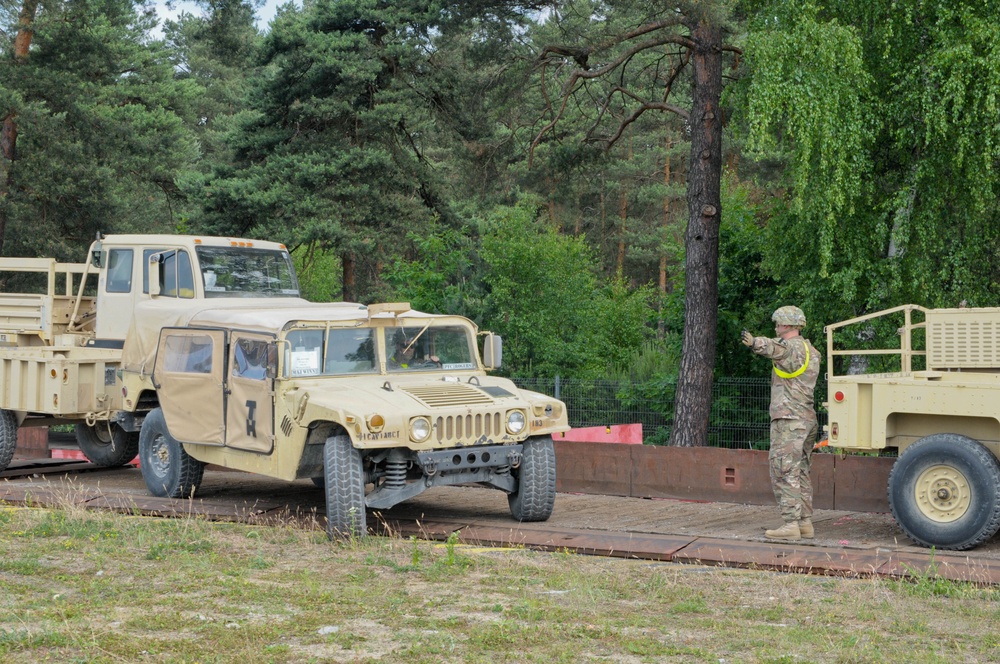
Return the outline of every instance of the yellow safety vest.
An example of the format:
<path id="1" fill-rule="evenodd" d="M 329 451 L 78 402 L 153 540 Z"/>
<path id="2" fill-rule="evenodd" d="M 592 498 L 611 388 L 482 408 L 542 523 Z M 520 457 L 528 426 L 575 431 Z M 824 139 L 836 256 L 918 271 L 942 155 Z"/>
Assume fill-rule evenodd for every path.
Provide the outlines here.
<path id="1" fill-rule="evenodd" d="M 800 368 L 793 372 L 789 373 L 779 369 L 777 365 L 773 363 L 773 368 L 776 375 L 784 379 L 789 379 L 797 377 L 805 372 L 808 367 L 810 359 L 810 354 L 809 343 L 804 341 L 805 349 L 805 362 Z"/>

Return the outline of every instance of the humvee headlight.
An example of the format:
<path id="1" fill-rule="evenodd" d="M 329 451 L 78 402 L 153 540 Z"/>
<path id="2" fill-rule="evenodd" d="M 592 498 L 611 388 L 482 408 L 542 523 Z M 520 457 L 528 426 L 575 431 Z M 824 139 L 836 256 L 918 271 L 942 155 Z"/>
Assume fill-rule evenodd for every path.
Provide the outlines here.
<path id="1" fill-rule="evenodd" d="M 424 417 L 418 417 L 410 420 L 410 436 L 412 440 L 419 443 L 427 440 L 431 433 L 431 425 L 429 420 Z"/>
<path id="2" fill-rule="evenodd" d="M 376 433 L 381 432 L 385 425 L 385 420 L 380 414 L 375 414 L 368 417 L 367 424 L 369 431 Z"/>
<path id="3" fill-rule="evenodd" d="M 515 435 L 524 430 L 526 423 L 526 419 L 524 413 L 518 410 L 514 410 L 507 413 L 506 426 L 508 433 Z"/>

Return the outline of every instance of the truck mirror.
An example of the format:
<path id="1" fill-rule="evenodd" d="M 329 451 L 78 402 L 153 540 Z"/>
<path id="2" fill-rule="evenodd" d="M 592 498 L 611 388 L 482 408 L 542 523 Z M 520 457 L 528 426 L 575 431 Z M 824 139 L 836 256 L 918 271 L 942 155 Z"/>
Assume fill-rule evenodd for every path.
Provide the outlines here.
<path id="1" fill-rule="evenodd" d="M 483 354 L 483 363 L 486 369 L 499 369 L 502 365 L 502 337 L 488 332 L 484 339 Z"/>
<path id="2" fill-rule="evenodd" d="M 150 256 L 147 266 L 149 290 L 150 295 L 154 297 L 160 295 L 162 291 L 162 272 L 161 268 L 162 254 L 158 253 Z"/>
<path id="3" fill-rule="evenodd" d="M 102 244 L 98 241 L 93 244 L 91 248 L 91 264 L 95 267 L 99 269 L 103 266 L 105 253 L 102 248 Z"/>

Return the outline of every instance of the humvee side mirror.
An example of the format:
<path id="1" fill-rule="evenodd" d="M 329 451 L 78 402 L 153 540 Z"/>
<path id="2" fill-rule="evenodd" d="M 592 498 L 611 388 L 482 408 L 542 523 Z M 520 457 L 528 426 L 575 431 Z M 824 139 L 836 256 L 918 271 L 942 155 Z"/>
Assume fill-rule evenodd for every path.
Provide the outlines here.
<path id="1" fill-rule="evenodd" d="M 484 338 L 483 355 L 483 363 L 486 369 L 499 369 L 502 365 L 502 337 L 489 332 Z"/>
<path id="2" fill-rule="evenodd" d="M 267 348 L 266 377 L 271 380 L 277 379 L 278 374 L 278 352 L 277 343 L 270 343 Z"/>

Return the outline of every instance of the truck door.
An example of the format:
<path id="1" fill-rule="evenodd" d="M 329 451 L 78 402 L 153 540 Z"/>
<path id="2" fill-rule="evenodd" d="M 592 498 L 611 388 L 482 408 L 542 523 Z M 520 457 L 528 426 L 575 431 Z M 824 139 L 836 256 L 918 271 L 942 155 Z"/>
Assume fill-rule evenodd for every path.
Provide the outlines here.
<path id="1" fill-rule="evenodd" d="M 226 445 L 235 448 L 258 452 L 268 453 L 273 449 L 274 435 L 274 407 L 273 386 L 276 369 L 276 349 L 273 336 L 243 332 L 233 332 L 231 337 L 229 361 L 229 394 L 226 417 Z"/>
<path id="2" fill-rule="evenodd" d="M 160 333 L 152 380 L 158 392 L 159 401 L 169 432 L 180 441 L 220 445 L 225 443 L 224 391 L 226 332 L 221 330 L 182 328 L 163 328 Z"/>

